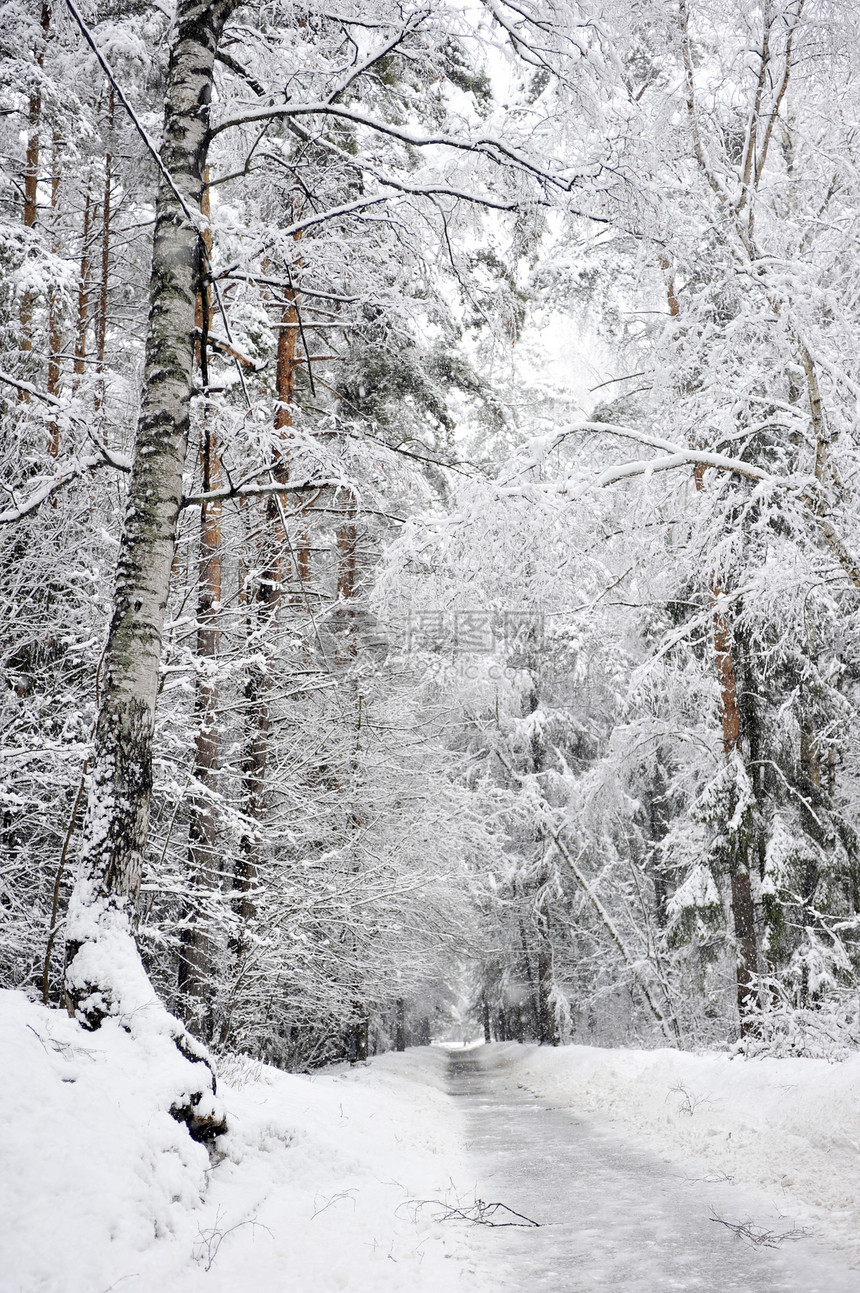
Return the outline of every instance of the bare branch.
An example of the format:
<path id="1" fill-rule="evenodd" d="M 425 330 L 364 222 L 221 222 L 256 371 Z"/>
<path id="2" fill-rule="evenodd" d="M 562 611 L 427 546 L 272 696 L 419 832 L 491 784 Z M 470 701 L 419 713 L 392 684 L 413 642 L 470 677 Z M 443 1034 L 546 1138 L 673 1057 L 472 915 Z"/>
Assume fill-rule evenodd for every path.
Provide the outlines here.
<path id="1" fill-rule="evenodd" d="M 181 504 L 183 508 L 201 505 L 238 497 L 255 497 L 318 491 L 328 488 L 337 489 L 346 487 L 346 482 L 341 479 L 316 479 L 308 481 L 273 482 L 259 485 L 242 483 L 197 495 L 184 496 Z"/>
<path id="2" fill-rule="evenodd" d="M 242 78 L 256 94 L 264 98 L 269 91 L 259 82 L 239 63 L 223 50 L 219 48 L 215 53 L 215 58 L 236 75 Z"/>

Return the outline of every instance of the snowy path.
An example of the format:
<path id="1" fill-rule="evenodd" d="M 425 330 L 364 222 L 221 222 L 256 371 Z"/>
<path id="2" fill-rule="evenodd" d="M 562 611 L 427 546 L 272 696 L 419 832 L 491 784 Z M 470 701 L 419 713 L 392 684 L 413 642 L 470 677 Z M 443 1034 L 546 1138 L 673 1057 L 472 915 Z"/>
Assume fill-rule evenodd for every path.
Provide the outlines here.
<path id="1" fill-rule="evenodd" d="M 728 1055 L 499 1044 L 468 1051 L 426 1046 L 304 1076 L 287 1074 L 239 1056 L 224 1061 L 221 1086 L 231 1125 L 214 1162 L 168 1114 L 175 1087 L 173 1055 L 107 1021 L 97 1033 L 84 1033 L 66 1014 L 29 1001 L 22 992 L 0 993 L 0 1293 L 427 1293 L 860 1293 L 860 1056 L 837 1066 L 817 1061 L 736 1061 Z M 786 1243 L 777 1252 L 752 1248 L 709 1219 L 712 1209 L 723 1218 L 788 1232 L 795 1216 L 841 1249 L 843 1259 L 819 1253 L 809 1241 Z M 452 1203 L 467 1208 L 476 1196 L 505 1204 L 541 1223 L 540 1229 L 493 1229 L 451 1219 Z M 750 1188 L 688 1180 L 730 1175 Z"/>
<path id="2" fill-rule="evenodd" d="M 765 1229 L 785 1234 L 794 1224 L 766 1199 L 719 1182 L 691 1181 L 681 1170 L 580 1119 L 572 1109 L 556 1107 L 519 1086 L 505 1070 L 510 1065 L 503 1053 L 481 1049 L 450 1053 L 450 1087 L 466 1119 L 468 1143 L 481 1199 L 500 1202 L 539 1222 L 541 1228 L 475 1229 L 475 1241 L 484 1264 L 498 1270 L 498 1293 L 598 1293 L 662 1293 L 669 1290 L 706 1290 L 710 1293 L 859 1293 L 860 1273 L 816 1248 L 808 1239 L 786 1241 L 777 1249 L 752 1246 L 709 1218 L 713 1214 L 737 1223 L 750 1219 Z"/>

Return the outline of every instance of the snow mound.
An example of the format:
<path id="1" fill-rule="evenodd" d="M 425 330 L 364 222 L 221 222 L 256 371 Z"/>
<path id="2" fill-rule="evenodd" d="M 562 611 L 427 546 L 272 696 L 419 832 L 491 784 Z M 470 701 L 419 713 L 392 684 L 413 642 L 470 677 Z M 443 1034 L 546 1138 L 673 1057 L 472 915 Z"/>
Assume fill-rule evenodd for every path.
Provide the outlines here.
<path id="1" fill-rule="evenodd" d="M 422 1207 L 422 1201 L 469 1197 L 468 1169 L 460 1157 L 461 1129 L 451 1100 L 444 1092 L 445 1054 L 428 1048 L 301 1078 L 238 1058 L 228 1062 L 218 1091 L 227 1106 L 230 1131 L 218 1140 L 212 1158 L 168 1112 L 191 1069 L 168 1037 L 145 1033 L 134 1037 L 108 1018 L 97 1033 L 87 1033 L 63 1013 L 31 1003 L 22 993 L 0 992 L 0 1109 L 3 1115 L 0 1209 L 3 1225 L 0 1293 L 135 1293 L 230 1293 L 287 1288 L 318 1293 L 481 1293 L 489 1288 L 474 1270 L 468 1234 L 439 1222 L 439 1207 Z"/>

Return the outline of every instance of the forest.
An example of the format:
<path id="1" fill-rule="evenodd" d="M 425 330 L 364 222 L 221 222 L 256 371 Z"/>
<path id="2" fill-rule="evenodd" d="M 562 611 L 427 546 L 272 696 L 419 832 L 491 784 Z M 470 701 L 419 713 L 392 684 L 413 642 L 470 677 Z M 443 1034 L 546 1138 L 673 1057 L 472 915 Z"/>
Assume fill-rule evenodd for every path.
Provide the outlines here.
<path id="1" fill-rule="evenodd" d="M 239 1052 L 296 1072 L 426 1041 L 454 1023 L 489 1040 L 738 1049 L 747 1055 L 841 1057 L 860 1046 L 860 658 L 860 10 L 840 0 L 136 0 L 8 0 L 0 6 L 0 725 L 0 987 L 21 989 L 95 1030 L 106 1016 L 167 1032 L 188 1057 Z M 176 1112 L 201 1139 L 221 1125 L 209 1092 L 196 1090 Z"/>

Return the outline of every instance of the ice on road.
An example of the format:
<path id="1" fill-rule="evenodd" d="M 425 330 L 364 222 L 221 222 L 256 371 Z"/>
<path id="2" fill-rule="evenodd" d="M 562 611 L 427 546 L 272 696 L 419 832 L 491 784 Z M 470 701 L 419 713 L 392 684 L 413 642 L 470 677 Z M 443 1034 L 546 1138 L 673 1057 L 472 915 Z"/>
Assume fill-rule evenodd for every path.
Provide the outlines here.
<path id="1" fill-rule="evenodd" d="M 751 1221 L 758 1230 L 781 1236 L 794 1229 L 792 1218 L 780 1213 L 779 1202 L 720 1182 L 690 1179 L 682 1170 L 591 1124 L 568 1107 L 557 1107 L 517 1085 L 509 1073 L 505 1055 L 490 1047 L 450 1052 L 450 1088 L 466 1120 L 467 1144 L 475 1174 L 477 1196 L 488 1203 L 498 1202 L 539 1223 L 539 1228 L 484 1227 L 474 1237 L 484 1262 L 498 1270 L 498 1293 L 578 1293 L 605 1290 L 615 1293 L 661 1293 L 677 1290 L 717 1293 L 860 1293 L 860 1274 L 804 1238 L 783 1238 L 776 1249 L 742 1239 L 711 1217 L 737 1223 Z"/>

